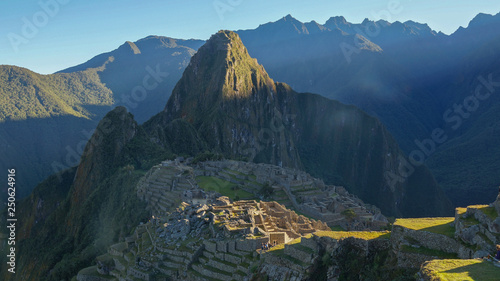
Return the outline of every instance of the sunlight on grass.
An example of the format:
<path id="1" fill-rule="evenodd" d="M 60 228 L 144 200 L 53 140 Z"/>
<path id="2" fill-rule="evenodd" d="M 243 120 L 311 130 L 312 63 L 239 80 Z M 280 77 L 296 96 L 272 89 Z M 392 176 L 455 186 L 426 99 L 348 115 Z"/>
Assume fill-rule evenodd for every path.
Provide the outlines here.
<path id="1" fill-rule="evenodd" d="M 214 191 L 220 193 L 224 196 L 226 196 L 234 200 L 237 196 L 241 199 L 249 198 L 253 198 L 254 196 L 253 194 L 241 189 L 232 189 L 237 185 L 235 184 L 215 177 L 199 176 L 196 179 L 199 186 L 203 189 L 207 191 Z"/>
<path id="2" fill-rule="evenodd" d="M 474 206 L 470 206 L 467 208 L 473 209 L 477 209 L 481 211 L 488 216 L 491 220 L 495 220 L 498 216 L 498 214 L 495 208 L 488 205 L 472 205 Z"/>
<path id="3" fill-rule="evenodd" d="M 476 259 L 472 260 L 467 260 L 452 259 L 448 260 L 434 260 L 424 263 L 422 270 L 427 276 L 433 276 L 432 280 L 453 281 L 494 281 L 500 280 L 500 268 L 495 267 L 491 262 Z"/>
<path id="4" fill-rule="evenodd" d="M 381 238 L 383 239 L 387 239 L 391 236 L 389 231 L 332 231 L 318 231 L 313 234 L 320 237 L 329 237 L 338 240 L 347 238 L 351 237 L 363 239 L 368 240 L 372 240 Z"/>
<path id="5" fill-rule="evenodd" d="M 457 214 L 460 215 L 464 214 L 466 212 L 467 208 L 466 208 L 459 207 L 455 209 Z"/>
<path id="6" fill-rule="evenodd" d="M 453 224 L 455 217 L 437 217 L 435 218 L 417 218 L 397 219 L 394 224 L 394 226 L 399 226 L 404 227 L 409 229 L 425 231 L 433 233 L 445 235 L 449 237 L 454 238 L 455 230 Z"/>

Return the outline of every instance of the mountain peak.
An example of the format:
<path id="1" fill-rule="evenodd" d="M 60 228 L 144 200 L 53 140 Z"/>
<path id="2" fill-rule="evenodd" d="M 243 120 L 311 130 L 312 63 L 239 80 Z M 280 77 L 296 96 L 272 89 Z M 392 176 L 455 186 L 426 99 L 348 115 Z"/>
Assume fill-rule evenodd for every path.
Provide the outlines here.
<path id="1" fill-rule="evenodd" d="M 284 18 L 283 16 L 283 20 L 288 21 L 297 21 L 297 19 L 296 19 L 290 14 L 286 15 Z"/>
<path id="2" fill-rule="evenodd" d="M 197 114 L 203 114 L 208 110 L 212 110 L 214 105 L 227 100 L 245 98 L 263 89 L 267 91 L 275 91 L 274 81 L 269 76 L 262 66 L 258 64 L 256 59 L 251 58 L 239 35 L 231 31 L 221 30 L 210 38 L 198 51 L 192 58 L 181 79 L 174 89 L 165 109 L 173 118 L 188 117 L 183 109 L 195 107 L 199 109 Z"/>
<path id="3" fill-rule="evenodd" d="M 500 22 L 500 13 L 496 15 L 486 14 L 484 13 L 480 13 L 474 17 L 470 22 L 468 26 L 468 28 L 470 28 L 485 27 L 496 22 Z"/>
<path id="4" fill-rule="evenodd" d="M 334 24 L 332 23 L 341 24 L 347 24 L 347 20 L 342 16 L 333 16 L 335 17 L 330 17 L 325 23 L 325 25 L 328 25 L 329 23 Z"/>

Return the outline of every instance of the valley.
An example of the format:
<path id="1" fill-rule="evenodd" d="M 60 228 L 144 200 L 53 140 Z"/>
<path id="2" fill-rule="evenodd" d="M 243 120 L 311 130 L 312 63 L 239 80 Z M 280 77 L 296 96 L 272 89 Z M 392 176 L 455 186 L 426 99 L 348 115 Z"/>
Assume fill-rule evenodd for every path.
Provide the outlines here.
<path id="1" fill-rule="evenodd" d="M 179 39 L 154 35 L 120 45 L 117 49 L 96 56 L 86 62 L 45 76 L 18 66 L 0 65 L 0 168 L 16 169 L 16 250 L 8 249 L 6 229 L 0 230 L 0 279 L 29 281 L 233 280 L 397 280 L 401 281 L 498 280 L 499 264 L 490 257 L 500 240 L 499 152 L 495 144 L 499 138 L 498 57 L 500 15 L 478 14 L 465 26 L 448 36 L 420 23 L 365 19 L 361 24 L 350 23 L 344 17 L 332 17 L 323 24 L 299 21 L 290 15 L 249 30 L 220 30 L 207 40 Z M 9 273 L 8 254 L 15 252 L 16 274 Z M 7 224 L 7 212 L 1 210 L 0 224 Z"/>

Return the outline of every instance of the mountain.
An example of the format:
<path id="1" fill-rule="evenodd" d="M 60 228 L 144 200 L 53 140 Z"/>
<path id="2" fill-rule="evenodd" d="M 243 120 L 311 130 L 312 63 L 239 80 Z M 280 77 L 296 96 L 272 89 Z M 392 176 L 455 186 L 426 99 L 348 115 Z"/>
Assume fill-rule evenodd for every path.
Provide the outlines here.
<path id="1" fill-rule="evenodd" d="M 70 167 L 77 165 L 80 157 L 78 151 L 82 149 L 96 125 L 95 118 L 101 119 L 110 108 L 114 101 L 112 92 L 101 83 L 98 76 L 98 69 L 91 69 L 69 74 L 41 75 L 23 68 L 12 66 L 0 66 L 0 153 L 1 157 L 0 168 L 4 170 L 15 168 L 18 172 L 18 185 L 24 187 L 19 189 L 17 196 L 22 197 L 29 195 L 33 187 L 49 175 Z M 6 186 L 2 190 L 6 194 Z"/>
<path id="2" fill-rule="evenodd" d="M 448 109 L 454 111 L 454 105 L 463 104 L 475 89 L 485 83 L 490 86 L 485 90 L 490 91 L 498 76 L 498 48 L 499 36 L 497 30 L 500 26 L 500 14 L 494 15 L 478 14 L 466 28 L 460 28 L 453 34 L 449 36 L 431 29 L 428 25 L 411 21 L 403 22 L 371 21 L 367 19 L 359 24 L 349 23 L 344 17 L 331 17 L 322 27 L 320 32 L 307 32 L 306 25 L 290 16 L 272 23 L 268 23 L 252 30 L 237 31 L 252 56 L 259 60 L 273 78 L 290 84 L 296 90 L 307 92 L 314 92 L 358 107 L 380 119 L 396 139 L 404 152 L 420 156 L 429 166 L 456 206 L 463 206 L 480 203 L 488 203 L 496 191 L 500 178 L 494 170 L 498 163 L 494 159 L 499 158 L 496 150 L 490 148 L 499 135 L 494 130 L 497 118 L 492 108 L 498 103 L 495 96 L 491 95 L 470 118 L 459 117 L 464 121 L 459 130 L 453 130 L 444 116 Z M 444 144 L 437 144 L 428 154 L 421 150 L 421 143 L 431 138 L 436 129 L 443 129 L 448 137 Z M 285 39 L 281 33 L 287 34 Z"/>
<path id="3" fill-rule="evenodd" d="M 328 29 L 324 32 L 312 34 L 295 32 L 289 32 L 292 28 L 285 28 L 283 24 L 293 22 L 297 25 L 298 20 L 281 20 L 261 26 L 253 30 L 243 30 L 237 31 L 252 56 L 258 59 L 275 79 L 288 83 L 295 89 L 306 92 L 313 92 L 345 103 L 352 104 L 381 119 L 398 141 L 405 152 L 409 153 L 414 145 L 412 141 L 438 125 L 435 120 L 421 120 L 419 114 L 432 114 L 439 105 L 435 102 L 436 98 L 426 89 L 417 83 L 420 79 L 412 69 L 408 69 L 406 65 L 421 60 L 420 56 L 426 54 L 429 48 L 422 48 L 422 40 L 434 42 L 436 35 L 432 30 L 416 29 L 417 23 L 404 24 L 397 22 L 392 24 L 382 20 L 375 22 L 367 20 L 360 24 L 351 24 L 342 17 L 332 17 L 323 26 Z M 290 35 L 285 39 L 279 38 L 282 32 Z M 272 24 L 282 29 L 271 28 Z M 408 49 L 418 49 L 414 53 Z M 403 121 L 407 126 L 400 126 Z"/>
<path id="4" fill-rule="evenodd" d="M 402 22 L 372 21 L 367 19 L 358 24 L 350 23 L 343 17 L 332 17 L 324 24 L 313 22 L 303 23 L 288 15 L 276 22 L 266 23 L 253 30 L 237 31 L 252 56 L 258 59 L 274 79 L 287 83 L 300 92 L 312 92 L 356 106 L 381 120 L 406 154 L 422 151 L 416 142 L 428 139 L 436 128 L 450 130 L 447 142 L 436 147 L 435 152 L 423 157 L 457 207 L 477 203 L 487 203 L 494 194 L 500 178 L 493 172 L 496 153 L 483 144 L 493 143 L 497 135 L 493 130 L 495 118 L 494 95 L 476 111 L 459 130 L 452 130 L 443 117 L 444 113 L 461 103 L 482 83 L 479 77 L 495 80 L 498 38 L 499 15 L 478 14 L 466 28 L 460 28 L 450 36 L 432 30 L 428 25 L 411 21 Z M 23 106 L 23 110 L 17 110 L 13 103 L 23 103 L 24 91 L 34 91 L 24 79 L 41 81 L 26 77 L 35 73 L 27 71 L 6 71 L 11 66 L 2 66 L 3 83 L 0 89 L 8 89 L 8 100 L 0 111 L 2 117 L 1 152 L 10 161 L 4 161 L 2 166 L 28 167 L 31 172 L 22 176 L 24 189 L 21 196 L 26 196 L 36 184 L 52 173 L 77 164 L 85 142 L 110 106 L 126 106 L 140 124 L 161 110 L 191 57 L 205 41 L 199 40 L 183 40 L 157 36 L 150 36 L 135 42 L 126 42 L 116 50 L 97 56 L 83 64 L 63 70 L 55 76 L 39 76 L 51 81 L 60 74 L 73 74 L 70 82 L 76 85 L 63 89 L 49 81 L 38 88 L 51 92 L 34 108 Z M 95 107 L 95 101 L 82 101 L 82 93 L 89 91 L 112 91 L 111 101 Z M 44 143 L 26 137 L 34 132 Z M 75 102 L 58 96 L 75 96 Z M 466 147 L 480 148 L 473 153 Z M 88 85 L 89 89 L 84 90 L 81 85 Z M 461 166 L 462 173 L 454 173 Z M 31 110 L 32 114 L 28 117 L 25 112 Z"/>
<path id="5" fill-rule="evenodd" d="M 399 149 L 397 144 L 379 121 L 356 108 L 313 94 L 296 93 L 286 84 L 274 82 L 256 60 L 251 58 L 237 34 L 229 31 L 221 31 L 210 38 L 193 57 L 163 110 L 141 126 L 124 107 L 117 107 L 103 118 L 86 146 L 78 167 L 50 177 L 36 188 L 31 196 L 18 203 L 18 208 L 23 210 L 19 215 L 19 255 L 32 259 L 20 259 L 15 280 L 56 280 L 69 279 L 112 243 L 123 239 L 132 233 L 133 227 L 150 216 L 143 203 L 138 200 L 136 188 L 139 180 L 152 166 L 166 159 L 172 159 L 174 154 L 192 156 L 207 149 L 230 158 L 246 158 L 251 161 L 271 163 L 294 168 L 302 168 L 333 183 L 341 182 L 350 190 L 372 203 L 378 204 L 386 214 L 414 216 L 421 215 L 440 215 L 450 212 L 450 204 L 435 182 L 429 171 L 423 165 L 415 170 L 406 182 L 391 182 L 390 173 L 399 174 L 408 160 Z"/>
<path id="6" fill-rule="evenodd" d="M 269 163 L 282 166 L 304 169 L 309 173 L 323 179 L 328 183 L 342 185 L 368 203 L 378 205 L 385 214 L 409 216 L 444 214 L 450 206 L 428 170 L 422 166 L 418 167 L 405 183 L 391 182 L 391 176 L 399 175 L 407 159 L 399 149 L 397 144 L 379 121 L 356 108 L 317 95 L 297 93 L 286 84 L 274 82 L 261 65 L 251 58 L 238 36 L 231 32 L 219 32 L 210 39 L 193 57 L 183 76 L 174 89 L 165 110 L 144 124 L 145 128 L 161 146 L 167 149 L 192 155 L 206 147 L 229 158 L 245 158 L 250 161 Z M 182 142 L 174 142 L 180 138 Z"/>
<path id="7" fill-rule="evenodd" d="M 77 165 L 85 145 L 99 122 L 112 107 L 121 105 L 126 106 L 135 116 L 139 122 L 144 122 L 163 108 L 175 84 L 180 77 L 190 58 L 204 41 L 198 40 L 179 40 L 166 37 L 150 36 L 135 42 L 126 42 L 116 50 L 97 56 L 85 63 L 50 75 L 41 75 L 24 68 L 4 65 L 0 66 L 0 153 L 1 157 L 0 168 L 4 170 L 16 167 L 19 175 L 19 185 L 23 187 L 18 194 L 19 198 L 27 196 L 37 184 L 52 174 Z M 6 186 L 4 191 L 2 197 L 6 194 Z"/>
<path id="8" fill-rule="evenodd" d="M 162 109 L 175 85 L 180 78 L 191 57 L 204 42 L 203 40 L 184 40 L 158 36 L 149 36 L 134 42 L 127 41 L 116 50 L 96 56 L 85 63 L 61 71 L 58 73 L 70 73 L 91 68 L 106 66 L 99 74 L 99 78 L 113 93 L 115 97 L 115 105 L 121 105 L 127 107 L 139 123 L 144 122 Z"/>

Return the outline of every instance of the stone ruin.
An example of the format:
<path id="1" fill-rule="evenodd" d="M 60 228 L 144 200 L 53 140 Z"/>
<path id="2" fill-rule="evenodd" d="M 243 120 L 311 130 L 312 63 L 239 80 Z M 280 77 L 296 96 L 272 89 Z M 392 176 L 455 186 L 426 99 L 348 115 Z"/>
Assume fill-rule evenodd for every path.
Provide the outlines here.
<path id="1" fill-rule="evenodd" d="M 252 200 L 245 200 L 232 202 L 226 197 L 219 197 L 210 204 L 198 204 L 192 205 L 184 202 L 167 217 L 153 217 L 147 223 L 137 226 L 133 235 L 122 242 L 109 247 L 108 253 L 97 258 L 97 265 L 81 270 L 76 280 L 107 280 L 112 277 L 121 280 L 170 280 L 169 278 L 188 280 L 199 279 L 242 280 L 250 274 L 250 264 L 257 264 L 260 258 L 258 252 L 262 244 L 267 242 L 277 246 L 321 230 L 330 230 L 325 223 L 307 218 L 294 212 L 275 202 L 259 202 Z"/>
<path id="2" fill-rule="evenodd" d="M 239 199 L 251 199 L 258 198 L 260 190 L 266 185 L 272 186 L 272 198 L 260 198 L 261 200 L 276 201 L 288 208 L 293 209 L 308 216 L 322 221 L 331 227 L 340 226 L 347 230 L 377 230 L 385 228 L 389 224 L 387 220 L 375 206 L 368 205 L 355 196 L 349 193 L 342 186 L 325 185 L 323 181 L 312 177 L 303 171 L 264 164 L 259 164 L 230 160 L 201 162 L 194 165 L 187 160 L 178 158 L 174 161 L 165 161 L 150 170 L 138 185 L 137 192 L 138 197 L 146 201 L 154 216 L 165 216 L 183 201 L 192 204 L 208 204 L 223 194 L 212 191 L 204 191 L 198 184 L 197 178 L 201 176 L 217 178 L 234 185 L 252 195 L 252 197 Z M 348 218 L 344 215 L 344 211 L 351 211 L 355 215 Z"/>
<path id="3" fill-rule="evenodd" d="M 246 191 L 256 195 L 261 187 L 266 184 L 271 185 L 276 195 L 273 199 L 310 217 L 321 220 L 330 226 L 340 226 L 345 229 L 352 230 L 378 230 L 387 226 L 388 222 L 377 207 L 366 204 L 354 195 L 349 193 L 341 186 L 326 185 L 322 180 L 314 178 L 303 171 L 266 164 L 259 164 L 230 160 L 223 161 L 206 161 L 193 166 L 194 176 L 210 176 L 219 178 L 239 186 Z M 347 219 L 342 213 L 346 210 L 351 210 L 356 216 Z"/>

